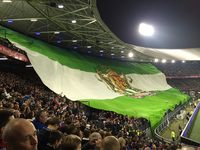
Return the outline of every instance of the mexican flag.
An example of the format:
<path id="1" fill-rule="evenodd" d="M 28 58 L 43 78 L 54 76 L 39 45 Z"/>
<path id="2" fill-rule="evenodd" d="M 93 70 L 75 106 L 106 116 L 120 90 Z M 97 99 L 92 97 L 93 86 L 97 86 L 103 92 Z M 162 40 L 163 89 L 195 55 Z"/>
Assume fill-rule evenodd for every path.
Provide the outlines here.
<path id="1" fill-rule="evenodd" d="M 8 29 L 1 27 L 7 31 L 7 38 L 17 46 L 26 52 L 33 67 L 44 84 L 50 89 L 56 93 L 65 95 L 68 98 L 73 101 L 81 101 L 85 104 L 98 109 L 107 110 L 130 116 L 139 117 L 143 117 L 151 120 L 153 125 L 160 121 L 160 120 L 168 108 L 173 109 L 175 105 L 187 100 L 187 96 L 172 88 L 167 84 L 165 75 L 150 63 L 140 63 L 116 61 L 91 57 L 79 54 L 75 52 L 53 46 L 44 42 L 23 35 Z"/>

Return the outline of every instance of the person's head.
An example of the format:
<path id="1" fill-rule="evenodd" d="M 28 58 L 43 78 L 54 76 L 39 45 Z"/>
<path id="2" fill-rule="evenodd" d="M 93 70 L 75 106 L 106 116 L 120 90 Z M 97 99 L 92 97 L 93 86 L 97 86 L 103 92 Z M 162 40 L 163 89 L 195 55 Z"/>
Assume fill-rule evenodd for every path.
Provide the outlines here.
<path id="1" fill-rule="evenodd" d="M 5 144 L 7 150 L 37 150 L 37 145 L 38 143 L 36 130 L 34 126 L 30 121 L 23 119 L 14 119 L 10 121 L 9 121 L 7 125 L 5 127 L 3 131 L 3 133 L 2 137 Z"/>
<path id="2" fill-rule="evenodd" d="M 89 138 L 90 132 L 90 130 L 86 128 L 83 133 L 84 138 Z"/>
<path id="3" fill-rule="evenodd" d="M 37 112 L 35 116 L 35 119 L 38 121 L 43 122 L 41 123 L 45 124 L 47 120 L 47 112 L 45 110 L 41 110 Z"/>
<path id="4" fill-rule="evenodd" d="M 113 136 L 108 136 L 104 138 L 102 142 L 102 150 L 120 150 L 120 144 L 117 138 Z"/>
<path id="5" fill-rule="evenodd" d="M 48 119 L 46 123 L 48 127 L 49 128 L 53 130 L 57 130 L 59 128 L 60 120 L 58 117 L 52 117 Z"/>
<path id="6" fill-rule="evenodd" d="M 101 134 L 97 132 L 93 132 L 89 137 L 89 143 L 92 145 L 96 145 L 96 147 L 101 147 L 102 139 L 101 135 L 99 135 Z"/>
<path id="7" fill-rule="evenodd" d="M 81 141 L 80 137 L 76 136 L 78 135 L 71 135 L 73 134 L 69 135 L 63 138 L 62 142 L 60 146 L 59 150 L 81 150 Z"/>
<path id="8" fill-rule="evenodd" d="M 48 144 L 52 145 L 56 150 L 60 145 L 62 140 L 62 135 L 63 135 L 60 131 L 56 130 L 55 130 L 51 131 L 51 132 L 48 138 Z"/>
<path id="9" fill-rule="evenodd" d="M 4 109 L 0 110 L 0 136 L 2 134 L 4 126 L 11 120 L 15 118 L 14 117 L 13 111 Z"/>
<path id="10" fill-rule="evenodd" d="M 19 110 L 14 110 L 14 112 L 13 113 L 15 118 L 20 118 L 21 113 L 20 112 Z"/>
<path id="11" fill-rule="evenodd" d="M 121 150 L 125 149 L 126 145 L 126 140 L 122 137 L 121 136 L 118 140 L 120 144 L 120 148 Z"/>
<path id="12" fill-rule="evenodd" d="M 15 110 L 19 110 L 19 103 L 18 102 L 14 102 L 14 108 Z"/>

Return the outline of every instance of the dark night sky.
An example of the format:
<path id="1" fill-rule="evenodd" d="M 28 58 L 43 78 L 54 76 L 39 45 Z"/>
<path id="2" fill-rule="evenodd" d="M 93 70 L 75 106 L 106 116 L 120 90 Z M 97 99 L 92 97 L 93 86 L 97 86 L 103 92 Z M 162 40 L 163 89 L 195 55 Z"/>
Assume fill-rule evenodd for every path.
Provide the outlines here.
<path id="1" fill-rule="evenodd" d="M 102 19 L 112 32 L 114 32 L 122 41 L 140 46 L 144 46 L 158 48 L 189 48 L 200 47 L 200 0 L 97 0 L 97 6 Z M 138 26 L 140 22 L 145 22 L 153 25 L 155 29 L 155 33 L 153 37 L 142 37 L 138 32 Z"/>

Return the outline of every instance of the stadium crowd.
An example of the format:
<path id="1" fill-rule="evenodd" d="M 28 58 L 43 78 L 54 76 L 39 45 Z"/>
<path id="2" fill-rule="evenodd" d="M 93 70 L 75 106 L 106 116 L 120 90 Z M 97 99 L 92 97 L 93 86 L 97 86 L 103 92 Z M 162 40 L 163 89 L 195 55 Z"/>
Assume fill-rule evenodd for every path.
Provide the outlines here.
<path id="1" fill-rule="evenodd" d="M 154 65 L 166 75 L 166 77 L 175 76 L 179 77 L 180 79 L 180 77 L 189 76 L 199 76 L 200 74 L 200 61 L 187 61 L 184 63 L 180 62 L 170 63 L 156 63 L 152 64 Z"/>
<path id="2" fill-rule="evenodd" d="M 144 130 L 149 127 L 149 122 L 143 118 L 137 118 L 131 117 L 131 118 L 111 112 L 98 110 L 88 107 L 79 102 L 72 101 L 60 95 L 54 93 L 44 86 L 40 80 L 34 75 L 31 77 L 24 74 L 19 75 L 8 72 L 1 71 L 0 76 L 0 150 L 6 149 L 11 150 L 17 149 L 30 150 L 42 150 L 118 150 L 161 149 L 176 149 L 182 146 L 178 143 L 172 143 L 170 144 L 147 137 Z"/>
<path id="3" fill-rule="evenodd" d="M 166 75 L 166 77 L 168 84 L 175 88 L 177 88 L 186 93 L 188 93 L 192 91 L 196 92 L 200 91 L 199 80 L 200 82 L 200 62 L 198 61 L 187 61 L 184 63 L 180 62 L 172 63 L 154 63 L 154 65 Z"/>
<path id="4" fill-rule="evenodd" d="M 167 80 L 168 84 L 169 84 L 173 87 L 180 89 L 182 91 L 188 92 L 189 91 L 196 91 L 196 92 L 200 91 L 200 87 L 199 82 L 200 84 L 200 77 L 199 79 L 197 78 L 190 78 L 188 79 L 169 79 Z"/>

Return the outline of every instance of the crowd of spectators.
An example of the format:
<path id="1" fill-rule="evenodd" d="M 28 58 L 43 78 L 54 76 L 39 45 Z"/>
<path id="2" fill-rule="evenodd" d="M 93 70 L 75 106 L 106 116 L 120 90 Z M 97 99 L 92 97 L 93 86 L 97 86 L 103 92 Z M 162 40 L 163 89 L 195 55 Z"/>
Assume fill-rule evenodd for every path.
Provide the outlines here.
<path id="1" fill-rule="evenodd" d="M 0 127 L 1 129 L 0 136 L 4 141 L 9 143 L 9 139 L 6 138 L 10 132 L 2 130 L 5 126 L 5 129 L 9 128 L 6 124 L 11 119 L 1 117 L 1 113 L 8 111 L 12 113 L 15 118 L 23 118 L 22 120 L 15 120 L 12 124 L 19 124 L 22 122 L 27 122 L 23 120 L 26 119 L 30 121 L 34 124 L 34 128 L 29 125 L 32 132 L 35 128 L 37 132 L 37 140 L 35 140 L 35 135 L 31 133 L 30 137 L 32 137 L 30 143 L 34 144 L 30 147 L 34 148 L 36 143 L 39 150 L 43 150 L 58 149 L 62 150 L 66 149 L 73 150 L 94 150 L 98 149 L 105 150 L 110 148 L 115 145 L 114 149 L 118 150 L 118 147 L 122 150 L 147 149 L 175 149 L 179 146 L 176 143 L 168 144 L 162 141 L 153 140 L 146 136 L 145 129 L 149 126 L 149 122 L 143 118 L 137 118 L 120 115 L 113 112 L 98 110 L 88 107 L 79 102 L 71 101 L 64 96 L 64 97 L 51 91 L 45 86 L 42 83 L 35 75 L 31 76 L 27 76 L 24 74 L 15 74 L 8 72 L 0 71 L 0 78 Z M 5 146 L 1 138 L 0 148 L 1 150 Z M 19 125 L 19 129 L 24 127 Z M 8 148 L 7 148 L 9 150 L 13 150 Z M 118 142 L 120 146 L 118 146 Z"/>
<path id="2" fill-rule="evenodd" d="M 168 84 L 169 84 L 173 87 L 180 89 L 182 91 L 188 92 L 191 91 L 196 91 L 196 92 L 200 91 L 200 83 L 199 85 L 200 81 L 200 77 L 199 79 L 193 78 L 195 79 L 189 78 L 191 79 L 169 79 L 167 80 Z"/>
<path id="3" fill-rule="evenodd" d="M 175 88 L 177 88 L 184 92 L 189 93 L 190 91 L 194 91 L 196 92 L 200 91 L 200 85 L 199 87 L 200 77 L 200 61 L 187 61 L 184 63 L 180 62 L 172 63 L 155 63 L 154 65 L 166 75 L 167 81 L 168 84 Z"/>
<path id="4" fill-rule="evenodd" d="M 200 76 L 200 61 L 187 61 L 184 63 L 180 62 L 172 63 L 156 63 L 152 64 L 154 65 L 166 75 L 166 77 L 177 77 L 181 78 L 179 77 L 190 76 Z"/>

